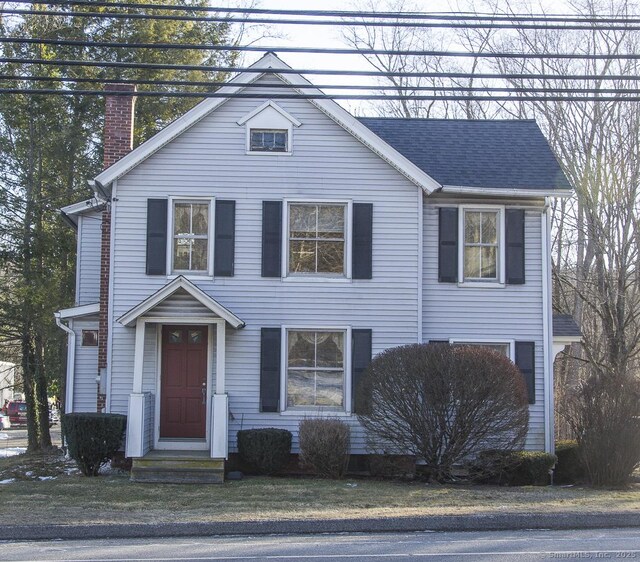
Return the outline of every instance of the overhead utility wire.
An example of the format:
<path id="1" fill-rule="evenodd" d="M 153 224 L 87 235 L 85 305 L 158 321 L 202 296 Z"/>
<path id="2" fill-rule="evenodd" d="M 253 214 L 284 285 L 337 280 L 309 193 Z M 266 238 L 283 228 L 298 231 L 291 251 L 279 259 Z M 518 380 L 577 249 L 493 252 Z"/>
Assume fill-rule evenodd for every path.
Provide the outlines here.
<path id="1" fill-rule="evenodd" d="M 350 20 L 319 20 L 258 18 L 252 17 L 235 18 L 230 16 L 195 16 L 155 14 L 143 14 L 119 12 L 68 12 L 57 10 L 45 10 L 0 8 L 0 14 L 15 15 L 34 15 L 81 18 L 110 19 L 132 19 L 201 22 L 211 22 L 235 24 L 266 24 L 289 25 L 305 25 L 361 27 L 402 27 L 425 28 L 466 29 L 519 29 L 542 30 L 576 30 L 589 31 L 593 30 L 610 31 L 640 31 L 640 25 L 632 25 L 622 22 L 614 24 L 609 23 L 605 24 L 585 22 L 581 24 L 569 23 L 524 23 L 520 22 L 502 23 L 482 23 L 478 22 L 466 23 L 451 21 L 446 22 L 438 21 L 429 22 L 417 21 L 406 23 L 394 21 Z"/>
<path id="2" fill-rule="evenodd" d="M 535 59 L 607 60 L 640 60 L 640 53 L 583 54 L 575 53 L 526 53 L 482 52 L 419 50 L 376 49 L 366 48 L 361 49 L 345 48 L 324 48 L 273 46 L 251 46 L 200 44 L 148 43 L 131 42 L 127 43 L 114 42 L 34 38 L 0 37 L 0 43 L 36 44 L 62 46 L 96 47 L 138 49 L 187 50 L 200 50 L 228 52 L 259 52 L 272 51 L 284 53 L 325 54 L 356 55 L 388 55 L 466 58 Z"/>
<path id="3" fill-rule="evenodd" d="M 539 87 L 527 88 L 514 86 L 504 87 L 465 86 L 457 85 L 429 86 L 352 85 L 337 84 L 313 84 L 312 88 L 322 90 L 394 91 L 448 91 L 512 93 L 522 92 L 533 93 L 571 93 L 586 94 L 590 93 L 609 94 L 640 94 L 640 88 L 599 88 L 595 87 L 587 88 Z M 238 82 L 167 80 L 162 79 L 150 80 L 99 78 L 33 76 L 23 75 L 0 74 L 0 80 L 12 81 L 72 83 L 106 84 L 116 84 L 153 85 L 160 86 L 165 85 L 191 87 L 222 87 L 231 85 L 235 87 L 250 88 L 265 88 L 264 84 L 257 82 Z M 269 84 L 267 88 L 282 89 L 291 89 L 293 85 L 286 83 Z"/>
<path id="4" fill-rule="evenodd" d="M 480 96 L 458 95 L 435 96 L 379 95 L 348 95 L 306 94 L 292 93 L 290 94 L 269 94 L 269 99 L 338 100 L 403 100 L 426 101 L 576 101 L 590 102 L 595 101 L 601 102 L 608 101 L 624 101 L 635 102 L 640 101 L 640 96 L 583 96 L 577 97 L 562 95 L 564 96 Z M 50 95 L 73 96 L 82 96 L 86 95 L 97 96 L 130 96 L 135 94 L 118 90 L 72 90 L 48 89 L 0 88 L 0 94 Z M 234 93 L 210 92 L 186 92 L 138 91 L 134 96 L 158 97 L 205 98 L 260 99 L 265 97 L 265 93 Z"/>
<path id="5" fill-rule="evenodd" d="M 102 0 L 48 0 L 46 4 L 60 6 L 94 6 L 129 9 L 152 9 L 156 10 L 212 13 L 237 13 L 246 14 L 329 17 L 351 17 L 360 18 L 364 17 L 385 19 L 438 20 L 459 20 L 463 19 L 473 21 L 481 20 L 502 21 L 547 21 L 594 22 L 615 23 L 621 21 L 640 23 L 640 18 L 621 17 L 611 14 L 592 16 L 577 16 L 573 14 L 510 14 L 506 15 L 485 13 L 481 14 L 470 12 L 447 13 L 437 12 L 433 13 L 415 12 L 389 12 L 330 10 L 293 10 L 256 8 L 196 6 L 186 6 L 171 4 L 142 4 L 134 2 L 114 2 Z M 33 4 L 32 0 L 12 0 L 13 4 Z"/>
<path id="6" fill-rule="evenodd" d="M 388 77 L 443 78 L 505 79 L 574 80 L 609 81 L 617 80 L 628 81 L 640 81 L 640 76 L 636 75 L 621 74 L 596 76 L 588 74 L 565 74 L 561 75 L 518 73 L 501 74 L 495 73 L 439 72 L 366 71 L 362 70 L 271 68 L 260 68 L 221 66 L 193 65 L 154 63 L 138 63 L 107 61 L 91 61 L 30 58 L 2 57 L 0 63 L 71 67 L 91 67 L 133 69 L 142 70 L 189 70 L 207 72 L 262 74 L 279 74 L 349 76 Z M 304 87 L 314 87 L 312 83 Z M 234 82 L 227 84 L 233 86 Z"/>

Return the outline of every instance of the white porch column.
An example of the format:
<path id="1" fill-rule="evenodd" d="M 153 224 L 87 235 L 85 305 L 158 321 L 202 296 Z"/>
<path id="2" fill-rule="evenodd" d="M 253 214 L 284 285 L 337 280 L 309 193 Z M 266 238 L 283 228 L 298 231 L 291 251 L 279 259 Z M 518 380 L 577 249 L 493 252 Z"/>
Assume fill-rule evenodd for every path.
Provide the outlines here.
<path id="1" fill-rule="evenodd" d="M 224 459 L 228 459 L 228 396 L 225 394 L 215 394 L 213 398 L 213 405 L 211 435 L 211 458 Z"/>
<path id="2" fill-rule="evenodd" d="M 217 322 L 216 353 L 216 385 L 215 394 L 225 394 L 225 363 L 226 361 L 225 356 L 226 344 L 225 339 L 226 325 L 226 321 Z"/>
<path id="3" fill-rule="evenodd" d="M 144 345 L 146 322 L 141 318 L 136 319 L 135 347 L 133 381 L 133 393 L 137 394 L 142 393 L 143 363 L 144 357 Z"/>

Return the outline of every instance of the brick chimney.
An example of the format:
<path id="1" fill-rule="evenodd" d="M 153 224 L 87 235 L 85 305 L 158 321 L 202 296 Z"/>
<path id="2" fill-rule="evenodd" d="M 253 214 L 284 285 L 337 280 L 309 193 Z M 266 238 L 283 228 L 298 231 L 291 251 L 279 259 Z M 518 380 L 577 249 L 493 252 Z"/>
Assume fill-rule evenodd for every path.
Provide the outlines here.
<path id="1" fill-rule="evenodd" d="M 106 96 L 104 128 L 104 147 L 103 168 L 106 169 L 130 152 L 133 146 L 134 107 L 136 86 L 132 84 L 111 84 L 106 87 L 113 91 L 123 92 L 123 94 L 111 94 Z M 108 327 L 109 283 L 111 223 L 111 202 L 108 202 L 102 214 L 100 277 L 100 300 L 98 350 L 98 369 L 97 412 L 104 411 L 106 403 L 106 380 Z"/>

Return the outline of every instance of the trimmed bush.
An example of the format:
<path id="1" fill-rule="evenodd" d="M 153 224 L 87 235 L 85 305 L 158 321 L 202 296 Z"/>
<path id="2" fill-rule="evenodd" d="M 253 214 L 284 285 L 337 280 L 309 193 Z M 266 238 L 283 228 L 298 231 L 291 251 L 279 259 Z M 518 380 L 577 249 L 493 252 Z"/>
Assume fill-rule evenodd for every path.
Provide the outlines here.
<path id="1" fill-rule="evenodd" d="M 350 429 L 347 424 L 337 419 L 305 419 L 299 423 L 300 461 L 302 466 L 310 467 L 316 474 L 322 477 L 336 479 L 342 478 L 346 472 L 349 460 Z"/>
<path id="2" fill-rule="evenodd" d="M 290 457 L 292 438 L 292 433 L 284 429 L 268 428 L 241 430 L 237 433 L 238 450 L 241 460 L 257 473 L 267 475 L 276 473 L 286 465 Z"/>
<path id="3" fill-rule="evenodd" d="M 584 463 L 581 457 L 578 442 L 574 440 L 565 440 L 555 443 L 556 455 L 558 460 L 554 472 L 554 482 L 560 484 L 571 484 L 583 481 L 586 477 L 586 472 Z"/>
<path id="4" fill-rule="evenodd" d="M 61 424 L 62 432 L 67 443 L 69 455 L 77 462 L 80 469 L 85 476 L 97 476 L 102 465 L 109 461 L 118 451 L 122 443 L 126 426 L 126 416 L 118 414 L 92 413 L 70 413 L 63 416 Z"/>
<path id="5" fill-rule="evenodd" d="M 549 481 L 549 472 L 557 460 L 556 456 L 545 452 L 529 451 L 508 451 L 491 449 L 482 451 L 471 465 L 471 476 L 476 482 L 495 484 L 504 484 L 516 486 L 531 485 L 547 485 Z"/>

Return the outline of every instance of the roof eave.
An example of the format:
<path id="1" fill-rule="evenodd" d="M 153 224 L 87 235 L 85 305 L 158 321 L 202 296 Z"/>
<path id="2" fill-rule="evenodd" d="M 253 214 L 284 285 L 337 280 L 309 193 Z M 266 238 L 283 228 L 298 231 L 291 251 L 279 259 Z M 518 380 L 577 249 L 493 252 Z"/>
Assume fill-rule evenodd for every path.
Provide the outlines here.
<path id="1" fill-rule="evenodd" d="M 526 198 L 563 197 L 569 197 L 573 194 L 573 190 L 569 189 L 547 188 L 549 189 L 531 188 L 507 188 L 485 187 L 464 186 L 442 185 L 441 193 L 465 195 L 505 196 Z"/>

